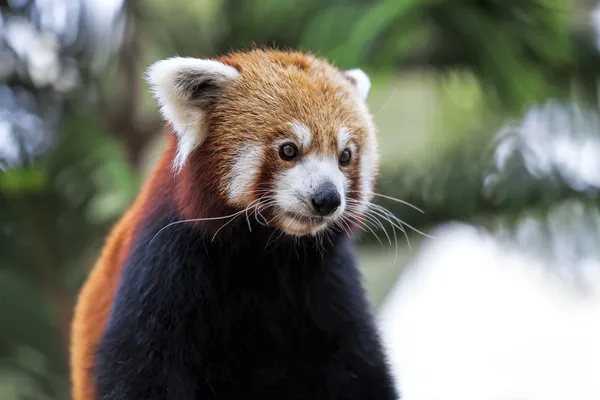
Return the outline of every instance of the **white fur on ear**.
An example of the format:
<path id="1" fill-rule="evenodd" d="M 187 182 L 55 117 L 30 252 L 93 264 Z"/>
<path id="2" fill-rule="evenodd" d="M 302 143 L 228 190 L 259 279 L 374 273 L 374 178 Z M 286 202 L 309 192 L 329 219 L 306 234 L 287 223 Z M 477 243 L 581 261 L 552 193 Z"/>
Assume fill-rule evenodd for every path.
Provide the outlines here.
<path id="1" fill-rule="evenodd" d="M 371 83 L 369 77 L 360 69 L 356 68 L 356 69 L 347 70 L 344 74 L 354 85 L 360 98 L 364 101 L 367 97 L 371 87 Z"/>
<path id="2" fill-rule="evenodd" d="M 206 108 L 216 101 L 218 97 L 228 85 L 239 77 L 239 71 L 232 67 L 217 61 L 192 58 L 175 57 L 159 61 L 150 66 L 146 73 L 146 79 L 150 86 L 160 108 L 161 113 L 164 119 L 171 124 L 178 138 L 177 151 L 173 166 L 176 171 L 180 171 L 190 153 L 202 143 L 206 135 L 203 125 L 204 112 Z"/>

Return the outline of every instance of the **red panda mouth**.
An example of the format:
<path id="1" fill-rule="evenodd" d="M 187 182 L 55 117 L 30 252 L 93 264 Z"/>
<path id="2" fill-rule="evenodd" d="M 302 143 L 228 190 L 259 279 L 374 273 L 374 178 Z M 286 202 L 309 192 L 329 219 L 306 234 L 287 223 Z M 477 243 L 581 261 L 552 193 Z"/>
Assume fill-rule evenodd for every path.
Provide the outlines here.
<path id="1" fill-rule="evenodd" d="M 291 212 L 284 212 L 278 223 L 280 229 L 289 234 L 297 236 L 302 236 L 316 233 L 325 227 L 326 218 L 319 216 L 309 216 Z"/>
<path id="2" fill-rule="evenodd" d="M 298 222 L 309 225 L 320 225 L 324 223 L 325 222 L 325 218 L 320 216 L 308 216 L 296 213 L 288 212 L 287 211 L 284 215 L 287 217 L 292 219 Z"/>

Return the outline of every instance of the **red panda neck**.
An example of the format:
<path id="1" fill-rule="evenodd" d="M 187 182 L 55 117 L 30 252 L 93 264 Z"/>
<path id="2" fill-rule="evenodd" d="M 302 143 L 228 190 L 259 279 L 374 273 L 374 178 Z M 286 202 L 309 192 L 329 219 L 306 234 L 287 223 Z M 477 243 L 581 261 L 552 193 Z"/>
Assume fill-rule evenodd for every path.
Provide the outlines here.
<path id="1" fill-rule="evenodd" d="M 191 154 L 190 158 L 181 171 L 175 172 L 172 167 L 174 158 L 176 154 L 176 138 L 172 130 L 169 135 L 169 140 L 166 148 L 149 180 L 145 198 L 146 217 L 154 219 L 175 213 L 182 219 L 200 219 L 221 217 L 233 214 L 235 210 L 224 204 L 218 193 L 218 182 L 220 178 L 216 169 L 218 155 L 210 155 L 197 150 Z M 195 221 L 199 226 L 208 231 L 214 231 L 222 226 L 226 219 L 219 219 L 210 221 Z"/>

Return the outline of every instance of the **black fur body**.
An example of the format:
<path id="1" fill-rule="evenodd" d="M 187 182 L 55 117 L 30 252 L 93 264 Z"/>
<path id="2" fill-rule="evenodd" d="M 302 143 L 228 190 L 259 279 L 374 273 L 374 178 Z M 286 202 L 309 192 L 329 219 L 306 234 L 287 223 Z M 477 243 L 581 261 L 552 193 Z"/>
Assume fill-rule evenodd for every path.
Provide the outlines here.
<path id="1" fill-rule="evenodd" d="M 245 221 L 216 237 L 191 224 L 173 225 L 154 237 L 161 228 L 178 217 L 172 216 L 147 223 L 138 231 L 129 258 L 124 268 L 107 327 L 98 348 L 95 373 L 99 398 L 105 400 L 251 400 L 390 400 L 398 397 L 362 284 L 351 239 L 341 234 L 318 243 L 314 237 L 293 238 L 286 235 L 275 239 L 279 233 L 255 223 L 250 233 Z"/>

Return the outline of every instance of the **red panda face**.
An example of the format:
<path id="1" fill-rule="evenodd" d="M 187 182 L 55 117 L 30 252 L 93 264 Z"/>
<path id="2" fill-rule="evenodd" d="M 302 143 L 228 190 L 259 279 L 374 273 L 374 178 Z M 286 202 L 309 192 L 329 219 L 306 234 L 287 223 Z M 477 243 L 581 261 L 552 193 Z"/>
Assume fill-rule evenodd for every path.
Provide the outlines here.
<path id="1" fill-rule="evenodd" d="M 378 166 L 377 146 L 372 121 L 364 101 L 370 86 L 368 78 L 361 70 L 340 71 L 323 61 L 304 54 L 257 51 L 233 54 L 220 60 L 172 59 L 159 62 L 149 69 L 149 79 L 165 117 L 173 127 L 178 139 L 177 154 L 174 160 L 174 174 L 190 163 L 200 163 L 210 159 L 210 174 L 215 181 L 211 183 L 222 202 L 239 211 L 244 210 L 260 223 L 274 227 L 293 235 L 315 234 L 328 228 L 347 229 L 358 222 L 371 199 Z"/>

